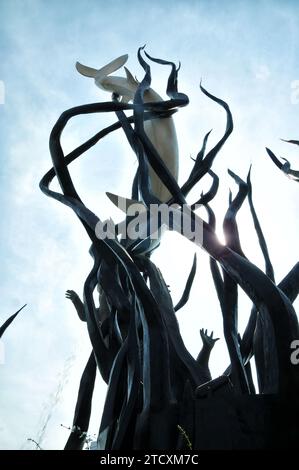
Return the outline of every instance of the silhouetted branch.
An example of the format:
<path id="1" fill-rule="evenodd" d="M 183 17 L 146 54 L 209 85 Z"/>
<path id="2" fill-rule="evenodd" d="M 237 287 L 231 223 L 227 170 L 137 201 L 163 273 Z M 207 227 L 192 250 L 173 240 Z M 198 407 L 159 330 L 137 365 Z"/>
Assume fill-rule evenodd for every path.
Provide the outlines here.
<path id="1" fill-rule="evenodd" d="M 11 316 L 4 322 L 0 328 L 0 338 L 1 338 L 5 331 L 8 327 L 13 321 L 19 313 L 27 304 L 24 304 L 16 313 Z"/>
<path id="2" fill-rule="evenodd" d="M 189 273 L 187 281 L 181 298 L 174 308 L 175 312 L 181 309 L 188 301 L 195 275 L 196 274 L 197 260 L 196 254 L 195 253 L 193 260 L 193 262 L 190 273 Z"/>

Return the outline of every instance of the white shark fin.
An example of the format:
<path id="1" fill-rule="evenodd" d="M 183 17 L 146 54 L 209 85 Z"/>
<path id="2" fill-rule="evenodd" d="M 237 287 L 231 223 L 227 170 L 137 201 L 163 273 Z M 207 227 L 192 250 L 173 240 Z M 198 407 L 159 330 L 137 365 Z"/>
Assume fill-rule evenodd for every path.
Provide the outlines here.
<path id="1" fill-rule="evenodd" d="M 125 54 L 115 59 L 97 71 L 96 76 L 97 80 L 100 81 L 112 73 L 118 70 L 119 69 L 127 62 L 128 58 L 128 54 Z"/>
<path id="2" fill-rule="evenodd" d="M 96 76 L 99 81 L 100 80 L 106 77 L 120 68 L 126 63 L 128 59 L 128 55 L 126 54 L 124 55 L 119 57 L 115 59 L 103 67 L 99 69 L 97 69 L 90 67 L 84 65 L 78 62 L 76 62 L 76 68 L 79 73 L 85 76 L 92 78 L 96 78 Z"/>
<path id="3" fill-rule="evenodd" d="M 126 74 L 127 79 L 129 84 L 130 84 L 134 87 L 138 86 L 139 83 L 138 82 L 133 76 L 126 66 L 124 66 L 124 67 Z"/>
<path id="4" fill-rule="evenodd" d="M 76 62 L 76 68 L 79 73 L 85 76 L 93 78 L 97 75 L 98 70 L 84 65 L 78 62 Z"/>

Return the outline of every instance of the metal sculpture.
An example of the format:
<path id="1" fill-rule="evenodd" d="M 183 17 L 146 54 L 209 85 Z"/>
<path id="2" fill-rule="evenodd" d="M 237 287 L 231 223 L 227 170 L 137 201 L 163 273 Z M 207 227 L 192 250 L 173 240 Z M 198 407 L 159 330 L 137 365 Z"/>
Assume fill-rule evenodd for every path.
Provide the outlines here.
<path id="1" fill-rule="evenodd" d="M 216 195 L 219 181 L 212 167 L 215 158 L 233 130 L 233 119 L 228 105 L 200 85 L 201 91 L 226 111 L 227 123 L 224 135 L 210 151 L 206 151 L 209 132 L 205 137 L 187 181 L 180 187 L 177 180 L 177 144 L 172 116 L 179 108 L 188 104 L 188 97 L 177 89 L 178 68 L 171 62 L 153 58 L 140 47 L 137 58 L 144 71 L 144 77 L 139 84 L 126 68 L 126 78 L 109 76 L 126 62 L 128 56 L 122 56 L 99 70 L 77 64 L 78 72 L 95 79 L 97 85 L 113 93 L 112 101 L 78 106 L 63 112 L 53 128 L 50 137 L 50 150 L 53 166 L 41 180 L 40 187 L 44 194 L 71 208 L 83 225 L 91 242 L 90 252 L 95 264 L 85 280 L 82 302 L 74 291 L 68 290 L 66 295 L 73 303 L 81 320 L 87 323 L 92 350 L 81 379 L 72 430 L 65 449 L 82 449 L 89 424 L 95 375 L 98 370 L 108 387 L 97 443 L 97 449 L 163 449 L 208 448 L 213 444 L 220 447 L 266 446 L 265 441 L 248 443 L 245 430 L 240 428 L 241 443 L 224 442 L 233 431 L 221 436 L 217 430 L 226 420 L 225 411 L 228 407 L 237 424 L 251 397 L 257 397 L 251 374 L 250 359 L 255 355 L 260 394 L 266 393 L 283 401 L 294 402 L 299 390 L 299 371 L 290 361 L 290 343 L 299 337 L 297 316 L 292 305 L 299 292 L 299 263 L 277 284 L 264 237 L 253 203 L 250 171 L 246 182 L 233 172 L 228 172 L 238 186 L 237 196 L 229 198 L 229 205 L 223 223 L 226 244 L 222 246 L 215 233 L 216 218 L 210 204 Z M 175 307 L 162 274 L 149 256 L 157 245 L 151 243 L 152 205 L 163 202 L 172 207 L 174 216 L 168 220 L 167 228 L 185 235 L 174 219 L 187 217 L 193 229 L 200 227 L 204 233 L 201 241 L 194 237 L 190 241 L 204 249 L 210 258 L 210 266 L 222 313 L 224 332 L 231 363 L 221 377 L 212 380 L 208 365 L 209 356 L 216 339 L 201 329 L 203 348 L 196 359 L 186 350 L 175 314 L 188 300 L 196 269 L 196 257 L 180 301 Z M 144 236 L 132 241 L 119 237 L 116 229 L 115 237 L 99 238 L 96 231 L 100 218 L 86 207 L 78 193 L 69 171 L 69 165 L 108 134 L 121 128 L 138 160 L 138 169 L 132 185 L 131 198 L 123 198 L 126 217 L 122 225 L 128 226 L 133 217 L 128 208 L 133 204 L 143 205 L 141 222 Z M 59 140 L 68 121 L 79 114 L 115 112 L 118 121 L 101 131 L 66 156 Z M 249 261 L 241 247 L 236 219 L 239 210 L 247 198 L 259 242 L 265 261 L 265 273 Z M 151 89 L 151 70 L 142 53 L 151 61 L 171 68 L 166 91 L 169 99 L 165 101 Z M 240 286 L 253 302 L 247 327 L 242 338 L 238 332 L 238 290 Z M 207 174 L 212 178 L 212 188 L 195 203 L 187 205 L 186 198 L 191 189 Z M 249 401 L 257 416 L 270 409 L 276 413 L 276 401 Z M 197 204 L 204 206 L 208 215 L 208 223 L 196 214 Z M 62 192 L 51 191 L 50 184 L 56 175 Z M 97 287 L 99 292 L 99 308 L 94 303 L 93 292 Z M 244 419 L 248 424 L 252 416 L 247 413 Z M 257 420 L 252 427 L 261 430 Z M 130 110 L 133 114 L 129 117 L 123 112 Z M 118 196 L 108 194 L 113 202 Z M 157 231 L 163 227 L 160 220 Z M 208 444 L 204 433 L 210 437 Z"/>

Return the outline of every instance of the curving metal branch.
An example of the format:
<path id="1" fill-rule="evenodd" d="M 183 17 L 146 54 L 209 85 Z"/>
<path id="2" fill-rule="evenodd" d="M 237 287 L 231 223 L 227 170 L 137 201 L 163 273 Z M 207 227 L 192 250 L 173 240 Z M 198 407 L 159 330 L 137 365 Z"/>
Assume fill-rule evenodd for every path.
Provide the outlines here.
<path id="1" fill-rule="evenodd" d="M 5 331 L 8 327 L 10 325 L 20 312 L 27 304 L 24 304 L 18 311 L 7 319 L 0 327 L 0 338 L 2 337 Z"/>
<path id="2" fill-rule="evenodd" d="M 194 256 L 192 266 L 189 274 L 187 280 L 183 293 L 179 301 L 175 306 L 174 309 L 176 312 L 186 305 L 189 299 L 190 294 L 195 276 L 197 267 L 197 258 L 195 253 Z"/>
<path id="3" fill-rule="evenodd" d="M 299 171 L 293 170 L 292 171 L 290 163 L 287 159 L 283 158 L 282 158 L 285 162 L 283 165 L 278 158 L 276 156 L 270 149 L 266 148 L 266 150 L 269 156 L 275 165 L 287 176 L 291 179 L 297 182 L 299 181 Z"/>

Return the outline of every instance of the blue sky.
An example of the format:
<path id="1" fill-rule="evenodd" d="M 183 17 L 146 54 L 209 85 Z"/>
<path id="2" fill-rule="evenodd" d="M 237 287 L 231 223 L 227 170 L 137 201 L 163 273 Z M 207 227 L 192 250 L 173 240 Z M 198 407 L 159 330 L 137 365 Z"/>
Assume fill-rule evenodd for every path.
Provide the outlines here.
<path id="1" fill-rule="evenodd" d="M 228 188 L 236 189 L 225 171 L 229 168 L 245 177 L 252 162 L 254 197 L 279 281 L 298 259 L 298 185 L 284 177 L 266 157 L 265 146 L 290 159 L 295 169 L 299 167 L 298 149 L 281 142 L 280 138 L 299 138 L 298 120 L 299 103 L 291 103 L 292 83 L 299 79 L 299 5 L 297 1 L 154 1 L 116 1 L 108 3 L 101 0 L 51 0 L 0 0 L 0 35 L 1 59 L 0 80 L 5 84 L 5 103 L 0 105 L 0 128 L 1 266 L 1 322 L 26 302 L 27 306 L 4 337 L 5 363 L 0 366 L 0 449 L 31 448 L 28 437 L 38 440 L 45 449 L 62 448 L 68 434 L 59 424 L 71 425 L 79 378 L 90 349 L 86 328 L 79 321 L 64 293 L 69 287 L 82 293 L 82 285 L 91 263 L 88 253 L 89 243 L 74 215 L 66 208 L 43 196 L 38 187 L 39 179 L 51 165 L 47 142 L 51 128 L 62 111 L 75 105 L 109 99 L 108 95 L 94 86 L 93 81 L 79 75 L 75 69 L 75 61 L 99 68 L 121 54 L 129 53 L 128 67 L 139 79 L 143 75 L 136 58 L 137 47 L 145 44 L 152 55 L 182 63 L 179 78 L 179 90 L 189 95 L 190 105 L 179 112 L 175 119 L 180 149 L 180 183 L 184 181 L 191 167 L 190 155 L 196 156 L 204 133 L 212 128 L 211 145 L 222 134 L 225 124 L 224 112 L 201 94 L 198 86 L 201 78 L 206 89 L 230 103 L 236 129 L 215 163 L 215 169 L 221 178 L 221 187 L 214 205 L 220 226 L 227 206 Z M 131 178 L 136 168 L 136 162 L 123 136 L 119 133 L 108 138 L 71 167 L 74 180 L 86 204 L 101 217 L 117 214 L 106 198 L 105 190 L 129 196 Z M 208 271 L 208 256 L 198 251 L 199 262 L 196 284 L 187 307 L 178 314 L 183 337 L 192 354 L 196 355 L 200 348 L 199 327 L 214 329 L 222 339 L 221 316 Z M 192 261 L 194 246 L 172 234 L 166 234 L 155 259 L 170 286 L 175 302 L 179 297 Z M 113 116 L 86 116 L 77 119 L 68 127 L 62 140 L 66 153 L 98 130 L 114 120 Z M 246 205 L 239 216 L 241 235 L 245 252 L 259 267 L 263 264 Z M 217 342 L 212 359 L 212 372 L 215 377 L 224 370 L 228 361 L 224 340 Z M 153 88 L 163 95 L 169 70 L 153 65 Z M 91 432 L 97 432 L 98 418 L 105 395 L 105 387 L 98 381 Z M 250 307 L 248 300 L 240 295 L 240 331 L 246 323 Z M 207 180 L 197 194 L 209 184 Z"/>

